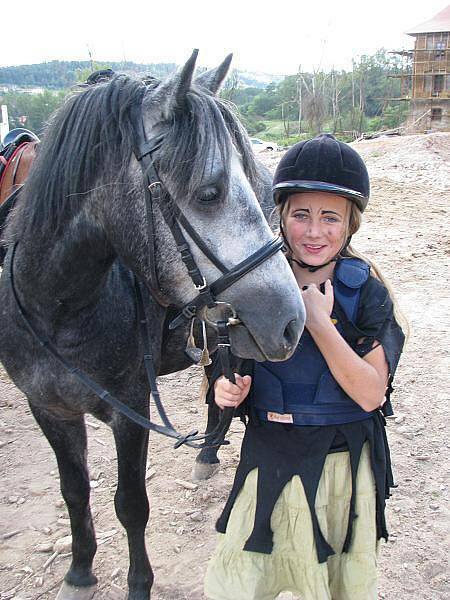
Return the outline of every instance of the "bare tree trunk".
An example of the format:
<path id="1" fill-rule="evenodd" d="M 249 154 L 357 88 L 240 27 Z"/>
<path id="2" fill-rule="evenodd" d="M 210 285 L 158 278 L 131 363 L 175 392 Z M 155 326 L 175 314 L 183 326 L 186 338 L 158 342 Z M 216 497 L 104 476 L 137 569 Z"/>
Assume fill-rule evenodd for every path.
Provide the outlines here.
<path id="1" fill-rule="evenodd" d="M 289 110 L 289 102 L 282 102 L 281 107 L 282 117 L 284 130 L 286 137 L 290 137 L 290 131 Z"/>
<path id="2" fill-rule="evenodd" d="M 336 133 L 337 123 L 337 110 L 338 112 L 337 105 L 338 100 L 337 87 L 337 81 L 334 69 L 331 72 L 331 97 L 332 107 L 333 129 L 333 134 Z"/>
<path id="3" fill-rule="evenodd" d="M 298 135 L 300 136 L 302 132 L 302 83 L 301 70 L 301 66 L 300 64 L 298 69 L 297 86 L 297 92 L 298 114 Z"/>
<path id="4" fill-rule="evenodd" d="M 356 62 L 352 61 L 352 71 L 351 75 L 352 85 L 352 107 L 354 110 L 355 106 L 355 80 L 354 76 L 355 68 L 355 63 Z"/>
<path id="5" fill-rule="evenodd" d="M 318 133 L 318 130 L 316 114 L 316 81 L 315 72 L 312 77 L 312 123 L 314 131 L 314 133 Z"/>
<path id="6" fill-rule="evenodd" d="M 352 101 L 351 122 L 351 127 L 352 131 L 355 130 L 355 87 L 354 74 L 355 64 L 353 60 L 352 63 L 352 72 L 351 76 L 352 86 Z"/>
<path id="7" fill-rule="evenodd" d="M 361 69 L 360 72 L 359 100 L 359 109 L 360 113 L 359 118 L 359 124 L 358 129 L 359 137 L 362 133 L 362 129 L 364 112 L 365 108 L 365 73 L 363 69 Z"/>
<path id="8" fill-rule="evenodd" d="M 91 50 L 89 46 L 87 46 L 89 58 L 90 63 L 91 67 L 91 72 L 94 72 L 95 68 L 94 67 L 94 62 Z"/>
<path id="9" fill-rule="evenodd" d="M 235 69 L 228 78 L 221 93 L 221 96 L 233 103 L 236 91 L 239 87 L 240 82 L 238 73 Z"/>

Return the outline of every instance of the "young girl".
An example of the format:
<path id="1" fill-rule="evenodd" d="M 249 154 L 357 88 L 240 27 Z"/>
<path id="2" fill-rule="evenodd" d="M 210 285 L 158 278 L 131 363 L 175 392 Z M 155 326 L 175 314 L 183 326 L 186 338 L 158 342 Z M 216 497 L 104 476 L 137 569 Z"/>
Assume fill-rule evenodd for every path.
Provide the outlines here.
<path id="1" fill-rule="evenodd" d="M 248 421 L 233 489 L 216 526 L 222 537 L 208 568 L 205 583 L 205 595 L 212 600 L 274 600 L 281 591 L 290 591 L 306 600 L 375 600 L 377 596 L 376 553 L 378 539 L 388 537 L 384 515 L 385 501 L 393 484 L 383 416 L 392 414 L 389 397 L 391 385 L 405 338 L 396 320 L 392 298 L 378 271 L 349 245 L 352 235 L 357 231 L 369 198 L 368 171 L 356 151 L 327 133 L 292 147 L 281 160 L 274 178 L 274 197 L 280 213 L 280 228 L 286 244 L 288 258 L 302 293 L 307 313 L 306 327 L 293 357 L 282 363 L 246 361 L 235 385 L 220 376 L 209 389 L 219 407 L 243 405 Z"/>

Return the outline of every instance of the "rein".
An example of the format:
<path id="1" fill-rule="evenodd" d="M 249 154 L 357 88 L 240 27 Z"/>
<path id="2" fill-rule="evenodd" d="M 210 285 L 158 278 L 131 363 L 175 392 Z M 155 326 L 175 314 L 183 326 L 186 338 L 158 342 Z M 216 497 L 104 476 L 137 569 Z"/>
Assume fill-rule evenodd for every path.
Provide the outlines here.
<path id="1" fill-rule="evenodd" d="M 154 164 L 153 153 L 159 149 L 162 143 L 162 137 L 147 141 L 141 114 L 135 124 L 136 143 L 134 153 L 143 171 L 148 242 L 152 250 L 149 254 L 151 280 L 149 288 L 156 301 L 166 306 L 159 284 L 155 259 L 156 240 L 153 218 L 153 202 L 157 204 L 172 234 L 183 262 L 198 294 L 180 310 L 179 314 L 169 324 L 170 331 L 196 317 L 199 309 L 226 309 L 231 311 L 231 317 L 222 316 L 217 320 L 205 319 L 218 331 L 218 354 L 224 376 L 235 384 L 235 379 L 231 367 L 231 346 L 229 336 L 229 327 L 241 323 L 232 305 L 217 300 L 217 296 L 283 248 L 282 238 L 273 238 L 257 251 L 231 269 L 227 268 L 206 245 L 168 193 L 164 195 L 165 202 L 161 202 L 163 187 Z M 176 439 L 175 449 L 184 444 L 194 448 L 215 447 L 229 443 L 223 440 L 234 415 L 234 408 L 223 409 L 219 423 L 211 433 L 200 435 L 196 429 L 183 436 L 174 428 L 166 413 L 159 394 L 142 293 L 141 285 L 134 275 L 134 286 L 139 328 L 144 348 L 144 364 L 151 392 L 163 425 L 154 423 L 113 396 L 87 375 L 72 365 L 61 355 L 50 340 L 36 331 L 19 299 L 14 283 L 14 259 L 18 241 L 9 251 L 9 278 L 14 300 L 25 326 L 40 346 L 66 370 L 101 400 L 143 428 Z M 223 275 L 209 285 L 197 265 L 188 243 L 181 228 L 186 231 L 198 248 Z"/>
<path id="2" fill-rule="evenodd" d="M 37 332 L 19 299 L 15 285 L 14 274 L 14 259 L 18 242 L 15 242 L 7 256 L 10 283 L 14 299 L 21 317 L 26 327 L 32 336 L 45 351 L 50 355 L 68 372 L 100 399 L 119 412 L 137 424 L 144 428 L 177 440 L 174 446 L 176 448 L 184 444 L 194 448 L 205 448 L 204 444 L 194 443 L 198 441 L 204 441 L 216 435 L 221 430 L 218 425 L 211 434 L 199 435 L 197 429 L 184 435 L 176 431 L 169 419 L 162 404 L 156 381 L 156 377 L 148 330 L 148 325 L 145 315 L 144 306 L 141 288 L 136 278 L 134 286 L 140 333 L 142 338 L 144 349 L 143 360 L 152 395 L 159 414 L 164 425 L 154 423 L 113 396 L 90 377 L 69 363 L 58 351 L 50 339 Z"/>

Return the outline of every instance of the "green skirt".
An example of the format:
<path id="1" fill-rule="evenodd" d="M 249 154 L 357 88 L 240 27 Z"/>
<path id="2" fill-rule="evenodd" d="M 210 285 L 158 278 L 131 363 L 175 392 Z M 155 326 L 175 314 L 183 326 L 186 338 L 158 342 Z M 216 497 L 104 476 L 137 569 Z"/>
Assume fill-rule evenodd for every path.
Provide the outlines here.
<path id="1" fill-rule="evenodd" d="M 321 530 L 335 552 L 326 562 L 319 564 L 317 557 L 309 508 L 300 478 L 296 475 L 287 484 L 277 501 L 271 517 L 274 544 L 271 554 L 244 551 L 243 547 L 252 530 L 256 504 L 257 468 L 250 472 L 232 510 L 225 535 L 221 533 L 218 546 L 208 566 L 205 582 L 205 595 L 212 600 L 274 600 L 282 591 L 290 591 L 305 600 L 377 600 L 377 579 L 376 566 L 377 548 L 375 483 L 370 462 L 369 447 L 367 442 L 363 448 L 357 476 L 356 515 L 353 530 L 351 549 L 350 553 L 341 553 L 347 531 L 348 517 L 351 493 L 351 472 L 348 452 L 337 452 L 327 456 L 317 492 L 315 507 Z"/>

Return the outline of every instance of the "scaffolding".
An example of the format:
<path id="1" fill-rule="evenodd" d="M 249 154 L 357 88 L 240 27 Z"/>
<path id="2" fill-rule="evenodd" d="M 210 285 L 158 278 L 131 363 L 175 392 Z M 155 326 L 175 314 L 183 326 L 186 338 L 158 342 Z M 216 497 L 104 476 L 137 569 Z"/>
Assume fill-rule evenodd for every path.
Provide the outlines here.
<path id="1" fill-rule="evenodd" d="M 400 79 L 400 97 L 389 97 L 389 101 L 401 101 L 409 103 L 409 113 L 405 128 L 412 128 L 418 130 L 450 130 L 450 5 L 430 20 L 417 26 L 405 33 L 414 37 L 414 49 L 392 51 L 389 53 L 400 58 L 399 72 L 388 76 L 393 80 Z"/>
<path id="2" fill-rule="evenodd" d="M 418 36 L 415 49 L 390 51 L 390 54 L 401 57 L 400 73 L 391 74 L 387 77 L 400 79 L 401 83 L 400 98 L 390 98 L 390 100 L 408 101 L 412 99 L 432 99 L 437 98 L 450 99 L 450 49 L 448 45 L 448 33 L 443 33 L 438 36 L 433 34 Z M 430 38 L 437 47 L 429 48 L 421 48 L 417 42 L 423 42 L 422 38 L 426 38 L 425 44 Z M 443 43 L 437 44 L 436 38 Z"/>

